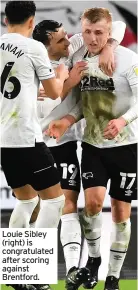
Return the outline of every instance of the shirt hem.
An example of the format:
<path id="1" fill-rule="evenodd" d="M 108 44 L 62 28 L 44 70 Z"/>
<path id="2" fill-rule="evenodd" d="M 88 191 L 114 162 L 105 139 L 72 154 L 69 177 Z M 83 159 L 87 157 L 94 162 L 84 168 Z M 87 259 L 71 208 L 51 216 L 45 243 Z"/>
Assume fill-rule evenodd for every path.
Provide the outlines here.
<path id="1" fill-rule="evenodd" d="M 138 142 L 138 140 L 136 140 L 132 142 L 123 143 L 117 144 L 117 143 L 113 145 L 106 146 L 100 145 L 99 146 L 90 142 L 86 141 L 87 140 L 82 140 L 82 142 L 84 142 L 95 147 L 103 149 L 106 148 L 113 148 L 117 147 L 130 145 L 133 144 L 137 144 Z"/>
<path id="2" fill-rule="evenodd" d="M 36 142 L 37 143 L 41 143 L 45 141 L 42 140 L 40 141 L 36 141 L 35 143 L 27 145 L 25 144 L 17 145 L 13 144 L 15 145 L 9 144 L 11 145 L 8 144 L 0 145 L 0 148 L 24 148 L 35 147 Z"/>
<path id="3" fill-rule="evenodd" d="M 70 139 L 68 140 L 64 140 L 66 141 L 56 143 L 53 145 L 54 144 L 50 145 L 47 143 L 49 142 L 45 142 L 45 141 L 44 139 L 45 144 L 49 147 L 54 147 L 65 144 L 66 143 L 75 141 L 73 142 L 81 141 L 77 139 Z"/>

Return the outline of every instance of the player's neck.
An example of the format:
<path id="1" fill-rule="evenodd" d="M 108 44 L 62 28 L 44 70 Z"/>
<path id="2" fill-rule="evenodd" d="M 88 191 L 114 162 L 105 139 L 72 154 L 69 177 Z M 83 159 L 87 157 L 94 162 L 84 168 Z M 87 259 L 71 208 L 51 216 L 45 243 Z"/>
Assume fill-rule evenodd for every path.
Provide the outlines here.
<path id="1" fill-rule="evenodd" d="M 102 49 L 98 52 L 94 53 L 88 51 L 88 57 L 93 57 L 99 55 L 101 53 Z"/>
<path id="2" fill-rule="evenodd" d="M 93 54 L 95 53 L 88 52 L 88 57 L 92 57 L 96 56 L 100 54 L 100 52 Z"/>
<path id="3" fill-rule="evenodd" d="M 30 31 L 26 29 L 27 28 L 19 25 L 16 26 L 16 25 L 12 26 L 8 26 L 8 33 L 15 33 L 20 34 L 26 37 L 30 37 Z"/>
<path id="4" fill-rule="evenodd" d="M 61 58 L 56 55 L 51 54 L 48 50 L 48 55 L 50 60 L 52 60 L 59 61 L 60 59 Z"/>

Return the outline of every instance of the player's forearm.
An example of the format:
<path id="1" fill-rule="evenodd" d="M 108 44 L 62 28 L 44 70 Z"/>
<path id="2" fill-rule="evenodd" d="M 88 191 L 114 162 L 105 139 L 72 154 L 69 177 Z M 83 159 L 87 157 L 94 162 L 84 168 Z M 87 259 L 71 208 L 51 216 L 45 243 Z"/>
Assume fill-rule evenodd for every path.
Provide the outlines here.
<path id="1" fill-rule="evenodd" d="M 109 38 L 105 46 L 107 47 L 111 47 L 114 51 L 119 44 L 118 41 L 112 38 Z"/>
<path id="2" fill-rule="evenodd" d="M 135 104 L 123 115 L 122 116 L 125 120 L 126 121 L 126 125 L 127 125 L 132 122 L 138 118 L 138 96 L 137 92 L 138 88 L 136 87 L 132 89 L 133 93 L 134 97 L 135 95 L 136 100 Z"/>
<path id="3" fill-rule="evenodd" d="M 71 80 L 70 76 L 64 83 L 63 89 L 61 95 L 60 95 L 62 100 L 70 93 L 73 87 L 73 85 L 71 81 Z"/>
<path id="4" fill-rule="evenodd" d="M 61 94 L 63 89 L 63 85 L 64 81 L 62 79 L 56 78 L 51 78 L 53 79 L 49 79 L 47 82 L 47 80 L 43 80 L 41 81 L 44 89 L 45 93 L 44 97 L 47 98 L 47 97 L 52 99 L 54 100 L 58 98 Z"/>
<path id="5" fill-rule="evenodd" d="M 76 118 L 72 116 L 69 114 L 65 116 L 60 120 L 63 122 L 64 122 L 64 126 L 66 126 L 66 130 L 70 127 L 75 123 L 76 123 Z"/>
<path id="6" fill-rule="evenodd" d="M 73 108 L 68 115 L 64 116 L 61 120 L 65 122 L 63 123 L 66 124 L 67 129 L 83 117 L 82 114 L 82 108 L 81 101 L 79 101 Z"/>
<path id="7" fill-rule="evenodd" d="M 64 99 L 63 95 L 64 89 L 64 85 L 67 81 L 66 79 L 66 82 L 64 76 L 60 76 L 56 78 L 57 84 L 58 89 L 60 93 L 59 94 L 58 96 L 60 96 L 61 100 Z"/>
<path id="8" fill-rule="evenodd" d="M 65 80 L 69 77 L 68 70 L 65 66 L 64 64 L 60 64 L 56 69 L 56 77 L 54 77 L 47 79 L 41 80 L 43 86 L 46 94 L 49 98 L 54 99 L 58 98 L 62 94 L 64 83 Z"/>
<path id="9" fill-rule="evenodd" d="M 81 119 L 83 115 L 82 104 L 81 100 L 78 101 L 78 102 L 73 108 L 69 114 L 70 116 L 74 117 L 75 121 L 76 122 Z"/>
<path id="10" fill-rule="evenodd" d="M 136 104 L 131 108 L 123 115 L 122 116 L 125 120 L 126 121 L 126 125 L 130 124 L 132 122 L 138 118 L 138 104 Z"/>
<path id="11" fill-rule="evenodd" d="M 120 21 L 117 21 L 113 22 L 112 26 L 112 30 L 111 39 L 112 39 L 117 42 L 119 44 L 121 43 L 124 37 L 126 26 L 126 24 L 124 22 Z M 111 45 L 115 45 L 115 42 L 114 43 Z M 109 41 L 110 43 L 110 40 Z"/>

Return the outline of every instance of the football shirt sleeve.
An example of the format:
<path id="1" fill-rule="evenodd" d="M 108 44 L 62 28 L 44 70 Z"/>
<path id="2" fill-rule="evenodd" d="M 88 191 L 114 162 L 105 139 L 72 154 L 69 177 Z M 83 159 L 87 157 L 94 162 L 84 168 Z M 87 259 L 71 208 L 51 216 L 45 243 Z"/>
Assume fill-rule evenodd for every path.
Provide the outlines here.
<path id="1" fill-rule="evenodd" d="M 34 67 L 37 75 L 39 79 L 39 80 L 43 80 L 48 79 L 56 76 L 50 62 L 48 55 L 47 50 L 43 44 L 39 42 L 37 43 L 35 43 L 35 48 L 33 49 L 33 53 L 30 54 L 30 57 Z"/>
<path id="2" fill-rule="evenodd" d="M 74 106 L 69 114 L 69 115 L 73 116 L 76 120 L 80 120 L 83 114 L 82 107 L 82 103 L 80 99 L 77 104 Z"/>
<path id="3" fill-rule="evenodd" d="M 125 71 L 125 75 L 128 81 L 131 88 L 134 99 L 134 104 L 132 106 L 122 117 L 126 120 L 127 124 L 131 123 L 133 121 L 138 118 L 138 57 L 135 53 L 131 60 L 132 62 L 131 67 L 130 67 Z"/>
<path id="4" fill-rule="evenodd" d="M 126 26 L 126 24 L 124 22 L 120 21 L 114 21 L 112 24 L 112 29 L 111 38 L 115 39 L 119 44 L 121 43 L 124 37 Z"/>
<path id="5" fill-rule="evenodd" d="M 38 118 L 46 118 L 60 103 L 61 105 L 61 99 L 59 96 L 56 100 L 52 100 L 48 98 L 47 98 L 43 101 L 37 101 L 37 110 Z"/>
<path id="6" fill-rule="evenodd" d="M 82 34 L 80 33 L 78 34 L 73 35 L 69 40 L 70 42 L 69 50 L 70 54 L 70 58 L 72 57 L 74 53 L 78 51 L 83 45 L 84 44 Z"/>

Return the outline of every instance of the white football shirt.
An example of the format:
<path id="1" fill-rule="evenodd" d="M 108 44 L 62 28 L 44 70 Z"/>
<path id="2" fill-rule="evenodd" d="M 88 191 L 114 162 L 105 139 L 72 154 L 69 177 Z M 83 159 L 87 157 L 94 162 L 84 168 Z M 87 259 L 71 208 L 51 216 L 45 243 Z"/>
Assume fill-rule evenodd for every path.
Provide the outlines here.
<path id="1" fill-rule="evenodd" d="M 13 33 L 3 34 L 0 40 L 1 54 L 1 66 L 0 70 L 1 74 L 1 84 L 0 107 L 1 112 L 0 121 L 1 126 L 0 131 L 1 131 L 0 146 L 3 147 L 31 147 L 35 146 L 35 142 L 42 142 L 43 138 L 41 129 L 37 114 L 37 97 L 39 84 L 39 80 L 42 80 L 54 77 L 55 75 L 50 63 L 46 49 L 43 44 L 31 39 L 25 37 L 20 34 Z"/>
<path id="2" fill-rule="evenodd" d="M 87 143 L 102 148 L 106 147 L 110 147 L 121 146 L 136 143 L 138 142 L 138 96 L 137 92 L 138 86 L 138 58 L 137 54 L 130 50 L 119 45 L 115 52 L 116 64 L 116 68 L 113 77 L 109 77 L 100 70 L 98 65 L 99 61 L 99 56 L 88 57 L 84 58 L 88 61 L 88 69 L 86 75 L 82 79 L 80 89 L 80 94 L 82 98 L 82 102 L 83 114 L 86 120 L 86 125 L 83 140 Z M 128 125 L 124 127 L 118 135 L 112 140 L 104 139 L 103 133 L 109 121 L 118 118 L 122 116 L 128 121 Z M 83 54 L 80 50 L 79 52 L 75 53 L 73 59 L 74 64 L 79 60 L 80 60 Z"/>
<path id="3" fill-rule="evenodd" d="M 72 126 L 63 136 L 57 144 L 56 140 L 45 135 L 44 131 L 48 128 L 48 126 L 51 121 L 59 119 L 63 117 L 67 114 L 70 113 L 75 106 L 78 100 L 75 96 L 72 96 L 72 92 L 70 92 L 66 98 L 65 98 L 62 103 L 60 98 L 59 98 L 55 100 L 47 99 L 47 98 L 43 101 L 38 101 L 37 103 L 37 107 L 38 115 L 41 126 L 43 133 L 43 137 L 46 144 L 46 145 L 50 147 L 57 146 L 70 141 L 82 140 L 82 137 L 84 132 L 85 124 L 85 120 L 82 120 Z M 70 38 L 71 45 L 70 43 L 70 53 L 69 58 L 62 58 L 58 61 L 51 60 L 52 67 L 55 68 L 60 64 L 64 63 L 69 70 L 72 66 L 72 59 L 73 53 L 75 53 L 79 48 L 83 46 L 83 41 L 82 36 L 81 34 L 77 34 Z M 51 110 L 51 114 L 48 114 L 49 110 Z"/>
<path id="4" fill-rule="evenodd" d="M 71 91 L 62 103 L 59 106 L 60 100 L 54 100 L 56 101 L 48 100 L 47 99 L 43 102 L 38 102 L 38 114 L 40 121 L 41 126 L 43 133 L 48 127 L 49 123 L 53 120 L 59 119 L 63 117 L 71 112 L 75 106 L 78 100 L 77 94 L 76 97 Z M 57 146 L 70 141 L 77 141 L 75 140 L 81 141 L 84 133 L 84 129 L 86 124 L 85 119 L 83 119 L 78 122 L 71 127 L 67 131 L 61 138 L 59 142 L 57 143 L 55 139 L 51 138 L 50 138 L 44 134 L 43 135 L 45 143 L 50 147 Z M 64 63 L 69 69 L 72 67 L 72 60 L 73 56 L 76 52 L 80 54 L 80 60 L 83 60 L 82 59 L 85 54 L 87 50 L 83 42 L 82 33 L 77 33 L 79 34 L 76 34 L 70 38 L 70 45 L 69 47 L 70 51 L 69 58 L 62 58 L 58 61 L 51 61 L 51 63 L 53 67 L 57 67 L 60 63 Z M 112 33 L 111 37 L 117 40 L 119 44 L 123 39 L 126 26 L 124 22 L 120 21 L 114 21 L 112 27 Z M 48 108 L 51 108 L 52 112 L 48 115 Z"/>

